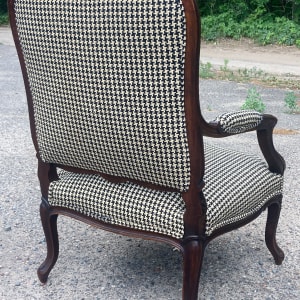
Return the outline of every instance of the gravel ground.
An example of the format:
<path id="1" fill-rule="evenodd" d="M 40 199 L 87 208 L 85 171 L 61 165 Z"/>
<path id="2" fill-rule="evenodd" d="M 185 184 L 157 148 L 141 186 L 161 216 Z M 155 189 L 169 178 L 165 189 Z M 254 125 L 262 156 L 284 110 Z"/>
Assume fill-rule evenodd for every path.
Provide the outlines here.
<path id="1" fill-rule="evenodd" d="M 114 300 L 137 299 L 180 299 L 182 275 L 181 270 L 181 254 L 167 245 L 124 237 L 104 232 L 65 217 L 60 217 L 58 223 L 60 238 L 60 256 L 45 285 L 40 283 L 36 275 L 36 269 L 46 256 L 46 246 L 39 216 L 40 195 L 36 173 L 36 161 L 33 146 L 31 142 L 25 95 L 19 66 L 14 46 L 0 44 L 0 151 L 1 155 L 0 220 L 0 299 L 110 299 Z M 300 299 L 300 278 L 299 269 L 300 259 L 299 208 L 300 204 L 299 191 L 300 181 L 299 170 L 300 114 L 285 114 L 283 101 L 286 90 L 257 87 L 267 106 L 267 111 L 279 117 L 278 128 L 293 130 L 295 134 L 275 134 L 274 139 L 275 146 L 286 159 L 287 167 L 285 175 L 284 201 L 277 236 L 279 244 L 285 252 L 286 258 L 281 266 L 276 266 L 264 243 L 264 230 L 266 213 L 247 226 L 218 238 L 211 242 L 206 250 L 202 272 L 199 293 L 200 299 Z M 230 82 L 207 80 L 200 83 L 202 110 L 207 119 L 212 119 L 219 114 L 226 111 L 238 110 L 245 99 L 249 85 Z M 250 150 L 259 154 L 255 134 L 250 134 L 218 140 L 217 142 L 239 149 Z"/>

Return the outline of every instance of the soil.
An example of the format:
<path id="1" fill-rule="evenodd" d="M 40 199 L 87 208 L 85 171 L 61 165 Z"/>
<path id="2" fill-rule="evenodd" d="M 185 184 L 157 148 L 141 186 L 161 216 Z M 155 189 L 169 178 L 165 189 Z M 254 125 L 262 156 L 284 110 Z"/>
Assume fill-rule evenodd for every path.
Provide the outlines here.
<path id="1" fill-rule="evenodd" d="M 294 46 L 285 46 L 273 45 L 261 46 L 248 39 L 242 39 L 238 41 L 230 39 L 223 39 L 216 42 L 210 42 L 202 41 L 200 58 L 203 63 L 210 62 L 214 65 L 224 65 L 225 58 L 229 61 L 228 66 L 230 68 L 255 68 L 260 69 L 266 72 L 277 74 L 291 74 L 300 77 L 300 49 Z"/>

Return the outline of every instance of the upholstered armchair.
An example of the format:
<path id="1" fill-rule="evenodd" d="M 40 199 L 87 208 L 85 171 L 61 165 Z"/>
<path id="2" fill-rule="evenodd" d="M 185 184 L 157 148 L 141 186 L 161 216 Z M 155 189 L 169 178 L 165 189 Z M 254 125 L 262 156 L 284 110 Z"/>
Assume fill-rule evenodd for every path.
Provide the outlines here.
<path id="1" fill-rule="evenodd" d="M 278 265 L 285 257 L 274 239 L 281 207 L 284 161 L 274 148 L 272 140 L 272 130 L 276 123 L 276 117 L 251 111 L 232 112 L 221 115 L 209 123 L 202 117 L 199 102 L 199 79 L 200 21 L 195 0 L 147 0 L 121 1 L 9 0 L 10 20 L 23 74 L 27 96 L 32 137 L 36 151 L 42 199 L 40 213 L 47 244 L 47 257 L 38 269 L 38 278 L 45 283 L 58 258 L 59 248 L 56 222 L 58 215 L 65 215 L 114 233 L 167 243 L 179 249 L 183 255 L 183 300 L 197 299 L 200 273 L 205 247 L 215 237 L 244 225 L 257 217 L 264 209 L 268 209 L 266 232 L 266 244 Z M 249 154 L 214 146 L 203 142 L 203 137 L 219 138 L 256 130 L 259 145 L 266 161 Z"/>

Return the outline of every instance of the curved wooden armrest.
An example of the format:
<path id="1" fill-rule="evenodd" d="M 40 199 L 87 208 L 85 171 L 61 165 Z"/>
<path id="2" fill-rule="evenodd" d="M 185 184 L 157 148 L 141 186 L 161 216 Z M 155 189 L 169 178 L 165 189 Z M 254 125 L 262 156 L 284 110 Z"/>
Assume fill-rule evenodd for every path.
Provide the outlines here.
<path id="1" fill-rule="evenodd" d="M 242 120 L 243 112 L 233 112 L 224 114 L 218 117 L 213 121 L 208 123 L 204 121 L 202 124 L 202 131 L 203 135 L 209 137 L 220 138 L 233 135 L 256 130 L 257 132 L 258 143 L 271 172 L 277 173 L 283 175 L 285 168 L 285 162 L 281 155 L 275 150 L 273 142 L 273 130 L 277 122 L 277 118 L 271 115 L 255 113 L 250 121 L 247 118 Z M 229 117 L 230 121 L 229 123 L 223 121 L 227 118 Z M 247 114 L 250 112 L 244 112 Z"/>
<path id="2" fill-rule="evenodd" d="M 270 115 L 264 114 L 263 119 L 260 125 L 256 128 L 258 141 L 261 150 L 268 164 L 270 171 L 276 173 L 283 175 L 286 166 L 283 157 L 275 150 L 273 142 L 273 130 L 277 122 L 277 120 L 274 116 Z"/>

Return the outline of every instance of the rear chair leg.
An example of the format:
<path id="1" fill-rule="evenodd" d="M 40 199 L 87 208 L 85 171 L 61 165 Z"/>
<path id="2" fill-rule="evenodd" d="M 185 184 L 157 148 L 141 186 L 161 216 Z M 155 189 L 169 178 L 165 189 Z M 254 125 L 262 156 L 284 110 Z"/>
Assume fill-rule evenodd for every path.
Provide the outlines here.
<path id="1" fill-rule="evenodd" d="M 37 271 L 38 277 L 41 282 L 44 283 L 46 282 L 49 274 L 56 262 L 58 257 L 59 251 L 59 246 L 57 228 L 57 219 L 58 215 L 50 215 L 49 210 L 49 205 L 45 199 L 42 199 L 42 202 L 40 206 L 40 212 L 41 220 L 46 240 L 47 244 L 47 256 L 44 262 L 40 266 Z"/>
<path id="2" fill-rule="evenodd" d="M 266 244 L 269 250 L 273 256 L 276 264 L 280 265 L 284 259 L 284 254 L 277 244 L 276 239 L 276 231 L 280 214 L 281 206 L 281 201 L 279 201 L 272 204 L 268 207 L 268 213 L 266 227 L 265 234 L 265 238 Z"/>
<path id="3" fill-rule="evenodd" d="M 198 300 L 198 292 L 200 276 L 203 258 L 204 250 L 204 246 L 202 242 L 195 240 L 189 242 L 184 246 L 183 261 L 183 283 L 182 300 Z"/>

